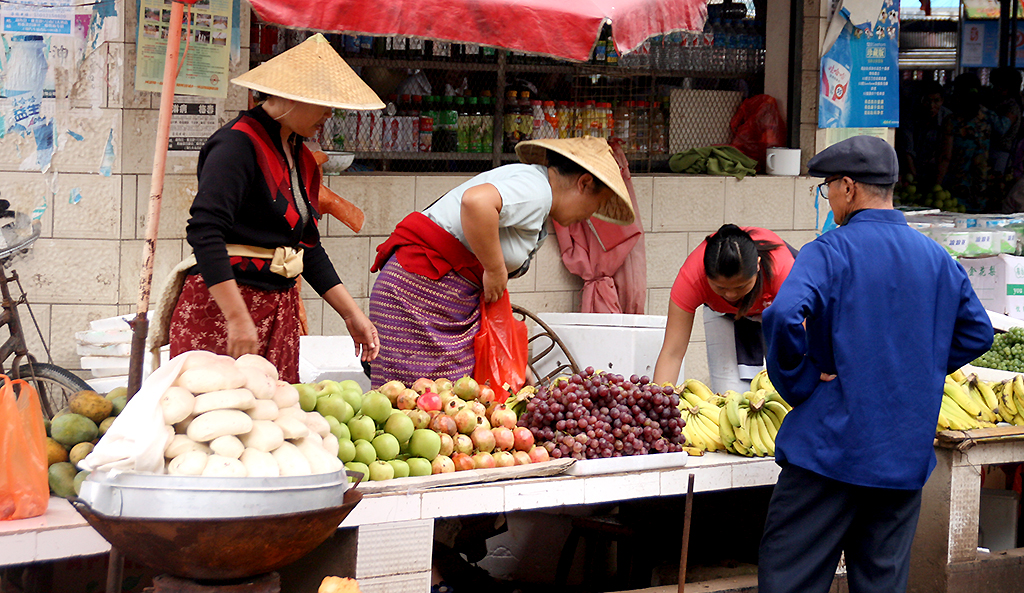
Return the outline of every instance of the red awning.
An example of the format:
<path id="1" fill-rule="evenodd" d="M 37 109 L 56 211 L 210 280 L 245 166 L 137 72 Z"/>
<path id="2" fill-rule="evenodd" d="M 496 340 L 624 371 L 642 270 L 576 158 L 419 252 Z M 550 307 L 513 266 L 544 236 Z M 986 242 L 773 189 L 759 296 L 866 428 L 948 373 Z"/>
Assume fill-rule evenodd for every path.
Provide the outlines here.
<path id="1" fill-rule="evenodd" d="M 266 22 L 293 28 L 383 36 L 396 35 L 418 36 L 432 39 L 486 45 L 580 61 L 587 60 L 605 22 L 611 22 L 615 44 L 620 54 L 627 53 L 641 45 L 648 37 L 678 30 L 701 30 L 707 17 L 707 7 L 704 0 L 394 0 L 368 3 L 364 0 L 250 0 L 259 18 Z"/>

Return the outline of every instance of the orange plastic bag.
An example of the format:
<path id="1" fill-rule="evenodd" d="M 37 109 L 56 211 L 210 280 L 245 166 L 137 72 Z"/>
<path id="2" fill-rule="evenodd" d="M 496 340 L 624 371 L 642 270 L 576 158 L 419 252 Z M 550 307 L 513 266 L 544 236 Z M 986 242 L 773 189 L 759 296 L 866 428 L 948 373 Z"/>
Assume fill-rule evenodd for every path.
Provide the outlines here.
<path id="1" fill-rule="evenodd" d="M 3 383 L 0 387 L 0 520 L 13 520 L 40 516 L 46 512 L 49 498 L 48 474 L 45 427 L 38 395 L 32 386 L 21 380 L 14 381 L 0 374 Z"/>
<path id="2" fill-rule="evenodd" d="M 515 319 L 512 313 L 509 294 L 507 289 L 501 298 L 493 303 L 486 303 L 481 296 L 481 320 L 480 329 L 474 340 L 475 363 L 474 377 L 480 385 L 487 384 L 495 391 L 496 399 L 499 403 L 504 403 L 510 395 L 509 390 L 513 393 L 517 392 L 525 385 L 526 369 L 528 356 L 527 345 L 528 338 L 526 325 L 523 321 Z"/>

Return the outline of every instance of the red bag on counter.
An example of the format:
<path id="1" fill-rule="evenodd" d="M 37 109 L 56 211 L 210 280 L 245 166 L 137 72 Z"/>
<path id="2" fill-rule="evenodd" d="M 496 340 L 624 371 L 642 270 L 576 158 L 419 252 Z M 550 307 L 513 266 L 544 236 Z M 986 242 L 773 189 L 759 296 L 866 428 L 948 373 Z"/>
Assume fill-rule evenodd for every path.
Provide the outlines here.
<path id="1" fill-rule="evenodd" d="M 3 383 L 0 387 L 0 520 L 13 520 L 40 516 L 46 512 L 49 496 L 48 470 L 46 447 L 46 434 L 41 406 L 38 395 L 32 386 L 21 380 L 14 381 L 0 374 Z"/>
<path id="2" fill-rule="evenodd" d="M 514 318 L 507 289 L 501 298 L 493 303 L 486 303 L 481 295 L 481 318 L 480 329 L 474 340 L 475 363 L 474 378 L 480 385 L 487 384 L 495 391 L 496 399 L 499 403 L 504 403 L 511 393 L 517 393 L 525 384 L 528 355 L 528 337 L 526 325 L 523 321 Z M 506 383 L 510 387 L 505 389 Z"/>
<path id="3" fill-rule="evenodd" d="M 734 137 L 730 145 L 758 162 L 757 171 L 762 173 L 765 169 L 766 151 L 767 147 L 787 146 L 787 128 L 786 119 L 780 111 L 774 98 L 764 93 L 749 98 L 742 102 L 729 123 Z"/>

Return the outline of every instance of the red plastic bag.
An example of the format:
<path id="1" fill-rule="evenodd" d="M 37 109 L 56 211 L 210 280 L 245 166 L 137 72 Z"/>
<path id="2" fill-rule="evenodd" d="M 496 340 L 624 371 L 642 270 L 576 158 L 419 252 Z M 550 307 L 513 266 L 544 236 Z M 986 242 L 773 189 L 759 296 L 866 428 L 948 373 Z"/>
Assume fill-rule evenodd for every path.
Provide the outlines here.
<path id="1" fill-rule="evenodd" d="M 501 298 L 493 303 L 486 303 L 481 296 L 481 320 L 480 329 L 474 340 L 475 363 L 474 374 L 475 380 L 482 385 L 487 383 L 495 392 L 498 403 L 504 403 L 511 393 L 518 392 L 525 384 L 526 370 L 528 355 L 528 338 L 526 325 L 523 321 L 515 319 L 512 313 L 509 294 L 507 289 Z"/>
<path id="2" fill-rule="evenodd" d="M 49 498 L 48 474 L 45 427 L 38 395 L 32 386 L 21 380 L 14 381 L 0 374 L 3 383 L 0 387 L 0 520 L 12 520 L 40 516 L 46 512 Z"/>
<path id="3" fill-rule="evenodd" d="M 749 98 L 742 103 L 732 118 L 730 124 L 733 135 L 731 145 L 758 162 L 757 170 L 762 173 L 765 169 L 766 149 L 770 147 L 785 146 L 787 142 L 787 126 L 785 117 L 781 113 L 775 99 L 769 95 L 761 94 Z"/>

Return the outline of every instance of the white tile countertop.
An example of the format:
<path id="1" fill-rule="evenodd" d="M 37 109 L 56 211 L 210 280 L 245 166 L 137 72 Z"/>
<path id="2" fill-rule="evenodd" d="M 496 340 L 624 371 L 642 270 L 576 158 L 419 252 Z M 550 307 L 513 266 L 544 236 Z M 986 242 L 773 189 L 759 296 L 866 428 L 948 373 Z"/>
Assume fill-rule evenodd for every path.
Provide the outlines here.
<path id="1" fill-rule="evenodd" d="M 695 493 L 774 484 L 780 471 L 773 458 L 748 458 L 722 453 L 710 453 L 700 457 L 688 457 L 682 465 L 649 470 L 574 476 L 565 474 L 431 488 L 423 486 L 402 491 L 374 492 L 375 484 L 365 484 L 363 500 L 342 523 L 343 528 L 494 512 L 503 512 L 577 505 L 585 505 L 660 496 L 685 495 L 689 474 L 695 474 Z M 5 566 L 105 553 L 111 548 L 63 498 L 51 497 L 47 513 L 41 517 L 14 521 L 0 521 L 0 566 Z"/>

